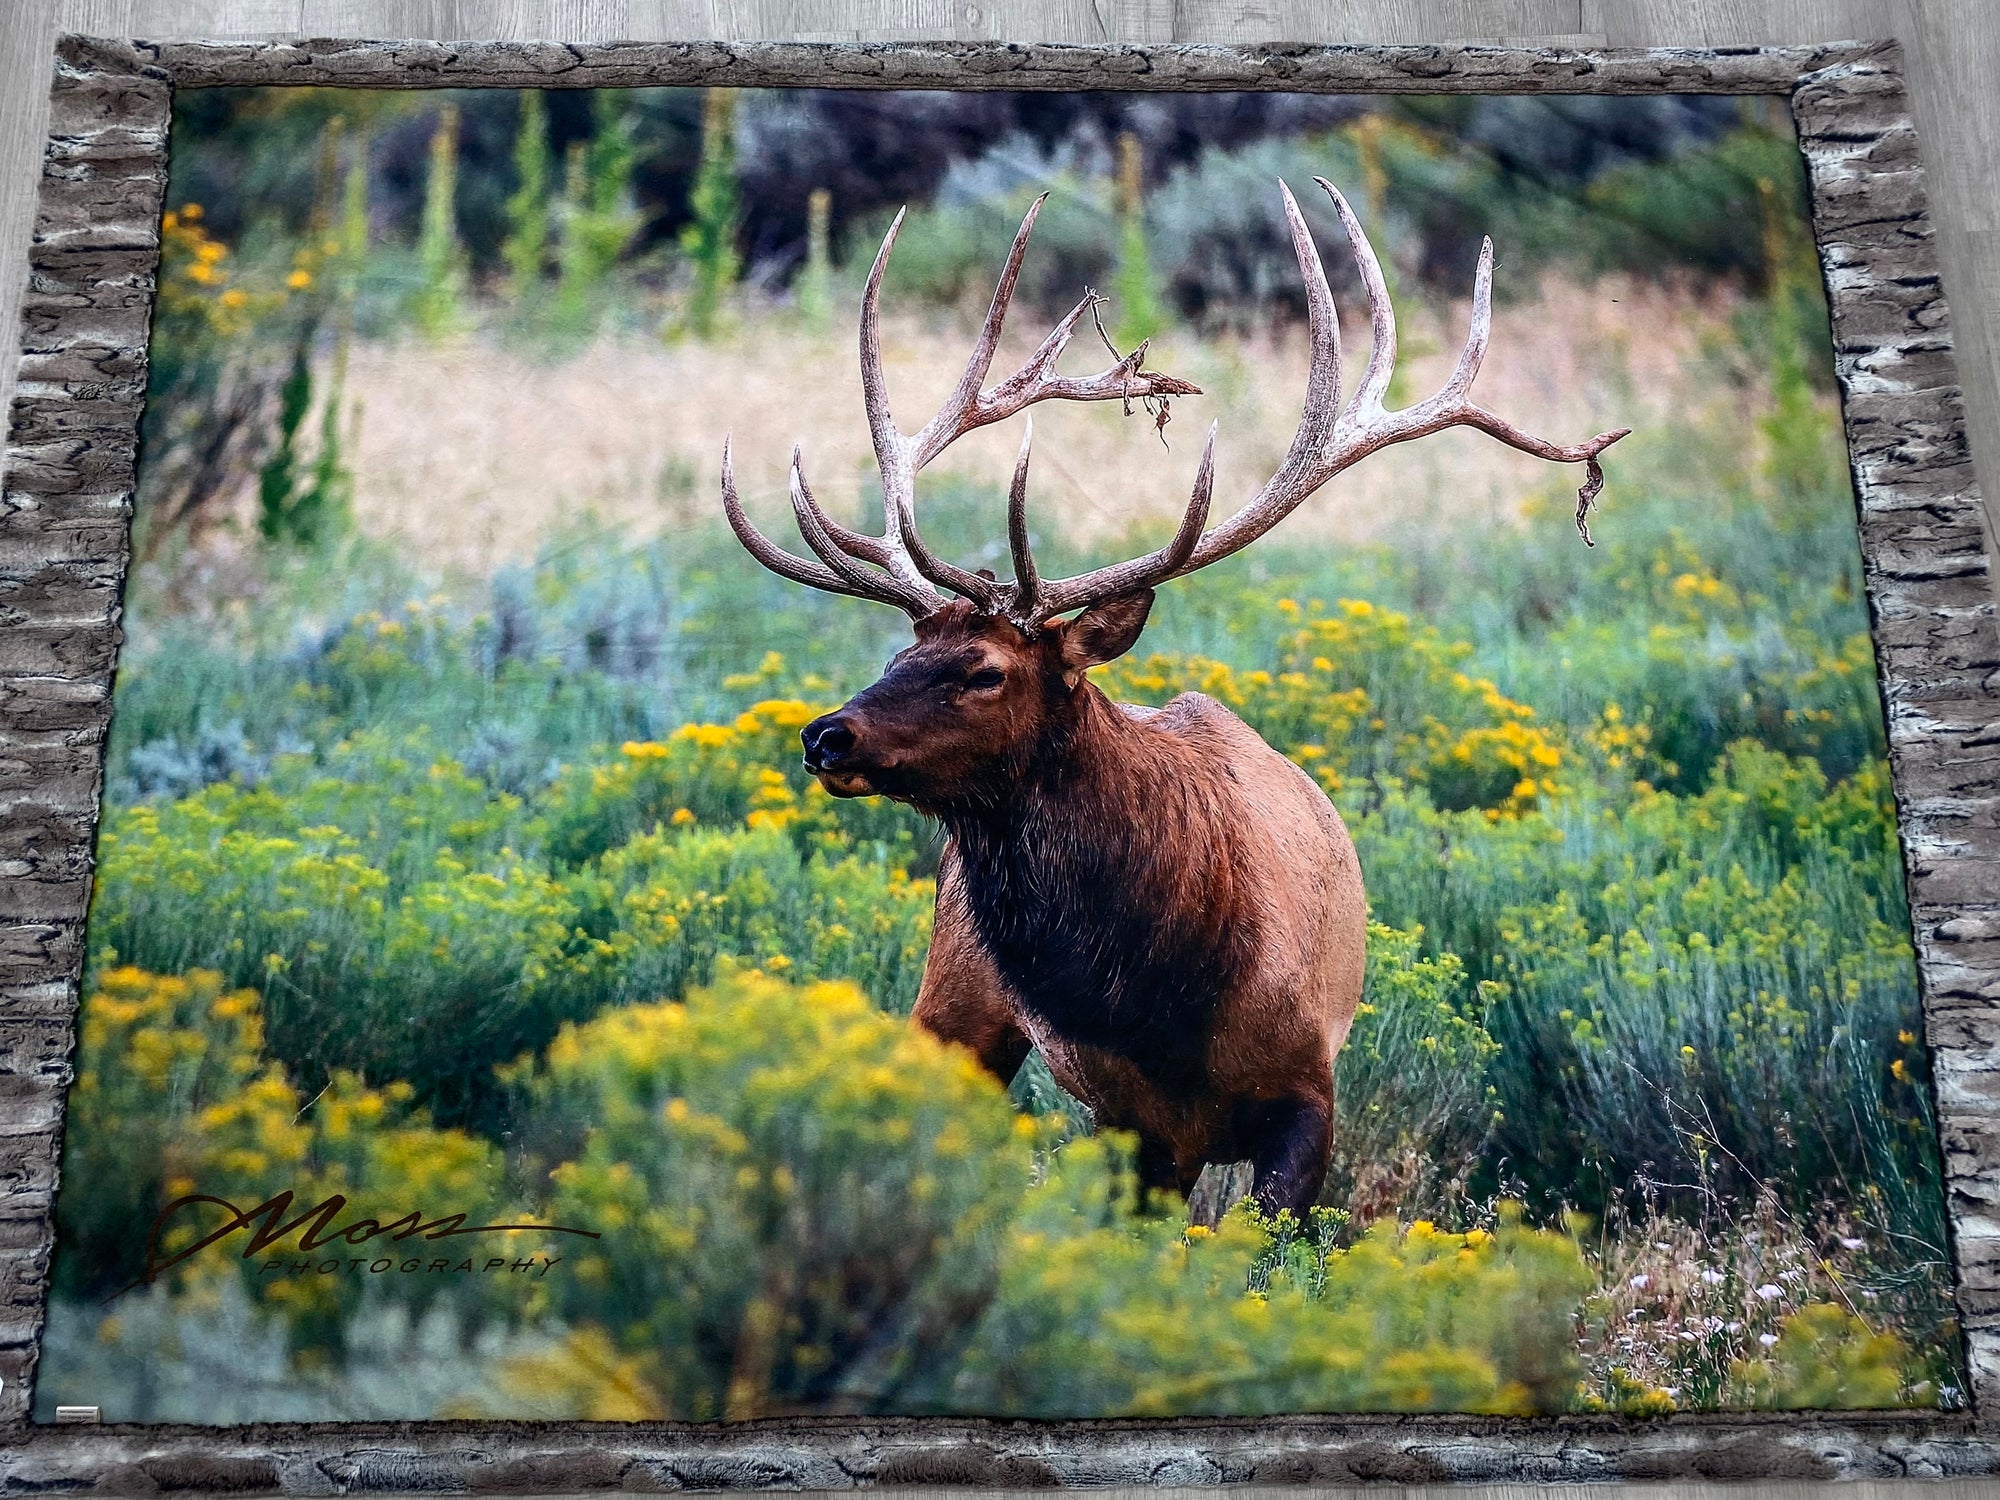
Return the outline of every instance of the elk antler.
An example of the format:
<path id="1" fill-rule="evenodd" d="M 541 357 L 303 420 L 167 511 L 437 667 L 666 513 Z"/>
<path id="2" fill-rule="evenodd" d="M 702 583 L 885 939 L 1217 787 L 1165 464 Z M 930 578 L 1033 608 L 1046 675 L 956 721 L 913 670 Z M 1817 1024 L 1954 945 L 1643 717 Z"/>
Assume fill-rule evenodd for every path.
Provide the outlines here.
<path id="1" fill-rule="evenodd" d="M 1020 584 L 1004 585 L 939 558 L 923 543 L 914 518 L 914 477 L 956 439 L 980 427 L 1001 421 L 1044 399 L 1095 401 L 1201 394 L 1192 383 L 1142 368 L 1148 341 L 1097 375 L 1081 378 L 1058 375 L 1054 368 L 1080 321 L 1101 299 L 1087 293 L 1015 373 L 991 389 L 982 389 L 997 348 L 1022 261 L 1046 192 L 1032 203 L 1015 237 L 973 351 L 957 384 L 937 413 L 912 437 L 900 432 L 891 415 L 880 350 L 880 292 L 884 273 L 905 216 L 899 212 L 886 235 L 866 281 L 859 336 L 864 400 L 883 487 L 884 533 L 875 538 L 842 526 L 821 512 L 805 481 L 800 452 L 794 451 L 791 478 L 792 503 L 802 536 L 821 562 L 796 557 L 765 538 L 744 515 L 734 485 L 730 449 L 725 443 L 723 482 L 725 512 L 735 533 L 752 555 L 774 572 L 813 587 L 893 604 L 919 619 L 946 604 L 939 586 L 964 597 L 986 613 L 1011 612 Z M 1018 538 L 1017 559 L 1027 554 L 1024 531 Z"/>
<path id="2" fill-rule="evenodd" d="M 1280 182 L 1284 210 L 1307 291 L 1310 361 L 1306 398 L 1299 428 L 1281 464 L 1259 493 L 1233 517 L 1186 546 L 1188 528 L 1207 510 L 1211 455 L 1205 453 L 1196 493 L 1175 543 L 1148 557 L 1053 583 L 1036 583 L 1032 607 L 1017 618 L 1029 629 L 1051 616 L 1196 571 L 1239 551 L 1270 530 L 1337 474 L 1381 448 L 1457 426 L 1475 427 L 1524 452 L 1555 462 L 1586 463 L 1586 481 L 1579 493 L 1577 527 L 1590 545 L 1584 516 L 1604 483 L 1598 455 L 1631 431 L 1624 427 L 1566 447 L 1531 435 L 1473 402 L 1469 394 L 1490 340 L 1493 246 L 1485 239 L 1476 271 L 1470 332 L 1451 377 L 1435 395 L 1414 406 L 1390 413 L 1383 405 L 1397 358 L 1395 317 L 1380 264 L 1351 207 L 1333 183 L 1315 178 L 1331 199 L 1349 238 L 1370 306 L 1374 344 L 1358 388 L 1341 408 L 1342 359 L 1336 311 L 1320 257 L 1290 189 Z"/>
<path id="3" fill-rule="evenodd" d="M 1342 361 L 1337 312 L 1318 252 L 1289 187 L 1279 183 L 1288 226 L 1307 292 L 1310 363 L 1301 422 L 1284 459 L 1257 495 L 1227 522 L 1205 531 L 1213 484 L 1214 426 L 1210 429 L 1190 502 L 1173 541 L 1149 555 L 1056 582 L 1040 578 L 1029 547 L 1024 508 L 1033 425 L 1025 435 L 1010 489 L 1008 530 L 1016 577 L 1009 585 L 957 567 L 931 554 L 916 531 L 913 506 L 914 475 L 956 438 L 1044 399 L 1098 400 L 1200 393 L 1175 377 L 1141 371 L 1145 342 L 1109 370 L 1083 380 L 1055 376 L 1052 366 L 1096 296 L 1089 292 L 1015 375 L 990 390 L 981 390 L 1042 197 L 1035 201 L 1018 232 L 967 369 L 942 409 L 915 437 L 903 437 L 891 420 L 879 352 L 879 285 L 903 215 L 892 225 L 870 273 L 861 318 L 861 353 L 864 394 L 884 489 L 885 534 L 877 539 L 838 526 L 817 509 L 794 451 L 792 494 L 800 530 L 824 566 L 786 553 L 751 528 L 736 498 L 726 444 L 723 477 L 725 510 L 744 545 L 771 570 L 810 586 L 896 604 L 918 619 L 945 603 L 932 584 L 962 595 L 985 613 L 1004 614 L 1030 634 L 1056 615 L 1154 586 L 1226 558 L 1265 534 L 1332 478 L 1378 449 L 1457 426 L 1477 428 L 1520 450 L 1551 461 L 1587 465 L 1575 519 L 1587 545 L 1586 513 L 1604 483 L 1598 455 L 1631 431 L 1624 427 L 1566 447 L 1529 434 L 1469 398 L 1490 337 L 1493 252 L 1490 237 L 1483 244 L 1475 278 L 1471 328 L 1452 375 L 1432 398 L 1393 413 L 1383 406 L 1396 358 L 1396 321 L 1379 261 L 1347 201 L 1328 180 L 1316 177 L 1343 222 L 1370 304 L 1374 343 L 1359 385 L 1342 408 Z"/>

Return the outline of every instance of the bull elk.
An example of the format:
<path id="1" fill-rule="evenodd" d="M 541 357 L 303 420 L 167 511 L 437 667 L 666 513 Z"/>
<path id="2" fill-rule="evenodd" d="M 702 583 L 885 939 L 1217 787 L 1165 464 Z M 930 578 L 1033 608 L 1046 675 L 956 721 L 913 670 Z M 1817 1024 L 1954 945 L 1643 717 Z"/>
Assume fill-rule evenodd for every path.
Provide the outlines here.
<path id="1" fill-rule="evenodd" d="M 1603 483 L 1598 458 L 1626 429 L 1564 447 L 1530 435 L 1469 399 L 1491 329 L 1492 241 L 1479 256 L 1469 336 L 1449 381 L 1430 399 L 1394 413 L 1383 407 L 1396 356 L 1395 320 L 1379 262 L 1348 204 L 1330 182 L 1318 178 L 1345 227 L 1371 307 L 1374 344 L 1357 390 L 1341 405 L 1342 358 L 1335 304 L 1315 245 L 1289 189 L 1279 188 L 1308 298 L 1310 361 L 1302 419 L 1283 462 L 1257 495 L 1229 520 L 1209 530 L 1215 429 L 1210 427 L 1190 502 L 1171 542 L 1151 554 L 1065 579 L 1042 578 L 1030 549 L 1025 509 L 1032 431 L 1025 431 L 1008 496 L 1012 582 L 955 565 L 929 550 L 915 525 L 914 477 L 959 437 L 1046 400 L 1119 401 L 1200 394 L 1191 383 L 1143 369 L 1145 344 L 1095 376 L 1061 376 L 1054 366 L 1096 298 L 1088 292 L 1013 376 L 984 388 L 1041 199 L 1022 221 L 965 370 L 936 416 L 911 436 L 893 422 L 880 354 L 879 293 L 903 215 L 889 228 L 865 285 L 859 337 L 864 400 L 884 495 L 882 535 L 845 528 L 817 504 L 795 447 L 789 489 L 798 528 L 817 561 L 777 547 L 744 516 L 726 442 L 720 480 L 727 518 L 744 547 L 769 570 L 814 588 L 897 606 L 912 618 L 915 637 L 874 684 L 802 730 L 805 766 L 834 796 L 887 795 L 939 820 L 944 829 L 934 935 L 913 1019 L 941 1039 L 966 1046 L 1005 1083 L 1037 1047 L 1057 1079 L 1108 1125 L 1136 1131 L 1144 1185 L 1188 1193 L 1205 1163 L 1253 1163 L 1253 1196 L 1266 1212 L 1303 1211 L 1321 1192 L 1332 1145 L 1334 1066 L 1363 990 L 1366 899 L 1356 852 L 1338 813 L 1314 783 L 1219 702 L 1192 692 L 1157 710 L 1113 703 L 1085 674 L 1131 649 L 1146 623 L 1156 587 L 1233 554 L 1263 535 L 1337 474 L 1377 449 L 1464 425 L 1551 462 L 1587 464 L 1577 523 Z"/>

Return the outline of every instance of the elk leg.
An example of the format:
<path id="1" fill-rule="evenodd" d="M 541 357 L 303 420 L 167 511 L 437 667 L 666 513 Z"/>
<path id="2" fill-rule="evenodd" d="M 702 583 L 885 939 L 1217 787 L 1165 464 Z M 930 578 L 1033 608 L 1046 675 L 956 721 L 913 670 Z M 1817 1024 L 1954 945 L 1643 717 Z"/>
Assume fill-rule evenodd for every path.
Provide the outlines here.
<path id="1" fill-rule="evenodd" d="M 1239 1102 L 1236 1111 L 1236 1135 L 1254 1168 L 1252 1196 L 1262 1214 L 1273 1215 L 1288 1209 L 1301 1221 L 1316 1200 L 1325 1179 L 1331 1152 L 1332 1124 L 1330 1109 L 1322 1102 L 1298 1098 Z"/>
<path id="2" fill-rule="evenodd" d="M 1021 1026 L 1016 1010 L 996 966 L 978 940 L 965 901 L 963 881 L 955 846 L 948 843 L 940 864 L 934 933 L 912 1019 L 942 1041 L 967 1047 L 1003 1085 L 1010 1085 L 1032 1048 L 1033 1043 Z"/>
<path id="3" fill-rule="evenodd" d="M 1134 1166 L 1143 1195 L 1175 1193 L 1184 1197 L 1192 1186 L 1181 1171 L 1171 1147 L 1164 1141 L 1142 1132 Z"/>

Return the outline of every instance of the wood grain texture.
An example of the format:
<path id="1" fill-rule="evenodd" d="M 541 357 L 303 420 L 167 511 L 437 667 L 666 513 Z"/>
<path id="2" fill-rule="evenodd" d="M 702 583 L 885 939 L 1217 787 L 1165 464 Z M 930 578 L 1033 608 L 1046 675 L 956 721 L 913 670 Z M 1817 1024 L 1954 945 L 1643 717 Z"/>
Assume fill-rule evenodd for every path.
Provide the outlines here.
<path id="1" fill-rule="evenodd" d="M 0 1375 L 0 1412 L 16 1416 L 46 1262 L 46 1216 L 71 1012 L 133 467 L 132 432 L 155 244 L 166 67 L 203 82 L 310 75 L 349 82 L 370 58 L 354 49 L 74 48 L 53 108 L 54 148 L 44 176 L 0 538 L 0 903 Z M 1904 825 L 1981 1412 L 2000 1410 L 2000 873 L 2000 744 L 1990 683 L 2000 670 L 1986 559 L 1930 224 L 1894 56 L 1879 50 L 1792 56 L 1816 75 L 1799 96 L 1847 409 Z M 1286 1419 L 1256 1423 L 1111 1424 L 1090 1430 L 989 1423 L 829 1422 L 748 1428 L 266 1430 L 242 1435 L 164 1431 L 0 1433 L 0 1487 L 307 1491 L 762 1486 L 1299 1483 L 1956 1477 L 1995 1472 L 2000 1449 L 1967 1419 L 1901 1414 L 1839 1421 L 1688 1418 L 1653 1424 L 1577 1420 L 1526 1425 L 1443 1419 Z M 608 80 L 670 61 L 686 77 L 754 78 L 800 64 L 797 52 L 756 48 L 577 50 L 572 71 Z M 1749 63 L 1615 58 L 1532 60 L 1535 78 L 1614 77 L 1628 87 L 1759 86 Z M 1316 67 L 1330 80 L 1353 61 L 1280 52 L 1233 59 L 1158 53 L 1153 81 L 1269 86 L 1276 68 Z M 497 80 L 525 54 L 472 47 L 407 50 L 470 82 Z M 997 58 L 1014 82 L 1061 83 L 1065 57 L 1028 47 Z M 1418 57 L 1393 52 L 1342 85 L 1401 86 Z M 1478 88 L 1486 59 L 1430 53 L 1433 76 Z M 953 56 L 943 48 L 880 55 L 897 78 L 920 76 Z M 458 6 L 423 6 L 444 36 L 466 30 Z M 214 0 L 200 34 L 229 29 Z"/>

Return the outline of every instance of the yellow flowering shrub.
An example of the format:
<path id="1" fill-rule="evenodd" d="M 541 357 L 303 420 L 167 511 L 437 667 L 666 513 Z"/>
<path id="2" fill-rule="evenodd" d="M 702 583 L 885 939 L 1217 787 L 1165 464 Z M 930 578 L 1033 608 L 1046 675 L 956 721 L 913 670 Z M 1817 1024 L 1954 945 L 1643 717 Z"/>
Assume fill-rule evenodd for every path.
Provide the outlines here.
<path id="1" fill-rule="evenodd" d="M 1932 1403 L 1936 1394 L 1926 1388 L 1913 1399 L 1904 1379 L 1910 1353 L 1893 1333 L 1876 1329 L 1850 1310 L 1830 1302 L 1807 1305 L 1786 1319 L 1766 1358 L 1741 1362 L 1733 1372 L 1749 1405 L 1792 1410 L 1842 1410 L 1883 1408 Z"/>
<path id="2" fill-rule="evenodd" d="M 932 935 L 935 883 L 872 859 L 815 852 L 803 858 L 783 827 L 753 823 L 733 831 L 692 824 L 640 835 L 566 882 L 579 901 L 579 928 L 593 937 L 574 957 L 575 979 L 597 991 L 626 1000 L 672 997 L 711 978 L 718 956 L 737 957 L 794 980 L 841 978 L 854 981 L 889 1010 L 904 1014 L 913 1006 Z"/>
<path id="3" fill-rule="evenodd" d="M 907 867 L 919 847 L 922 824 L 914 815 L 880 798 L 835 800 L 803 768 L 799 730 L 826 709 L 792 698 L 757 701 L 729 723 L 690 723 L 658 741 L 627 741 L 612 762 L 576 768 L 544 801 L 543 820 L 551 856 L 568 865 L 588 862 L 642 834 L 665 826 L 749 827 L 787 830 L 805 848 L 840 848 L 851 842 L 881 844 L 887 855 Z"/>
<path id="4" fill-rule="evenodd" d="M 1395 777 L 1424 784 L 1441 808 L 1485 808 L 1496 816 L 1524 812 L 1558 791 L 1566 754 L 1560 734 L 1539 726 L 1533 708 L 1508 698 L 1490 681 L 1461 670 L 1471 645 L 1448 642 L 1433 629 L 1365 600 L 1348 599 L 1329 609 L 1279 599 L 1273 668 L 1246 670 L 1207 658 L 1155 655 L 1112 663 L 1101 675 L 1112 696 L 1157 704 L 1187 690 L 1206 693 L 1235 710 L 1274 746 L 1304 767 L 1331 793 L 1357 778 Z"/>
<path id="5" fill-rule="evenodd" d="M 1679 769 L 1654 753 L 1652 725 L 1628 715 L 1620 704 L 1613 702 L 1603 705 L 1595 723 L 1582 731 L 1580 747 L 1600 783 L 1611 785 L 1630 785 L 1636 791 L 1650 790 L 1653 782 L 1674 776 Z"/>
<path id="6" fill-rule="evenodd" d="M 86 1061 L 73 1087 L 58 1208 L 62 1249 L 57 1264 L 57 1290 L 98 1300 L 124 1291 L 146 1274 L 148 1234 L 161 1211 L 186 1195 L 214 1196 L 245 1212 L 288 1190 L 294 1195 L 286 1223 L 338 1193 L 351 1201 L 331 1222 L 339 1230 L 367 1218 L 386 1224 L 416 1210 L 429 1219 L 462 1212 L 470 1223 L 488 1222 L 508 1204 L 500 1152 L 476 1136 L 433 1128 L 405 1082 L 372 1087 L 343 1071 L 308 1096 L 263 1054 L 261 1004 L 253 989 L 226 990 L 213 971 L 168 978 L 125 966 L 105 973 L 82 1002 L 82 1037 Z M 344 1262 L 356 1254 L 437 1257 L 438 1246 L 426 1241 L 342 1240 L 309 1252 L 301 1246 L 302 1226 L 245 1259 L 250 1234 L 239 1231 L 165 1269 L 162 1279 L 180 1298 L 213 1301 L 225 1281 L 235 1281 L 263 1308 L 284 1320 L 295 1351 L 322 1362 L 338 1358 L 345 1326 L 369 1286 L 418 1305 L 473 1285 L 439 1276 L 357 1277 Z M 167 1223 L 157 1250 L 169 1258 L 227 1222 L 228 1211 L 212 1203 L 179 1210 Z"/>
<path id="7" fill-rule="evenodd" d="M 371 860 L 366 844 L 336 825 L 293 822 L 290 833 L 265 832 L 272 811 L 262 794 L 221 789 L 162 808 L 143 803 L 126 811 L 101 836 L 91 931 L 94 964 L 134 963 L 160 973 L 214 968 L 229 982 L 265 988 L 271 1049 L 304 1083 L 315 1087 L 338 1068 L 411 1082 L 434 1109 L 471 1112 L 492 1096 L 489 1066 L 552 1034 L 565 1006 L 588 1004 L 594 997 L 567 982 L 575 913 L 573 897 L 524 858 L 504 848 L 475 864 L 444 847 L 400 880 Z M 460 1039 L 456 1049 L 436 1047 L 439 1034 Z"/>
<path id="8" fill-rule="evenodd" d="M 628 1006 L 561 1033 L 542 1058 L 518 1069 L 529 1147 L 550 1170 L 552 1219 L 600 1230 L 567 1275 L 535 1282 L 538 1310 L 604 1334 L 598 1360 L 537 1366 L 541 1378 L 568 1369 L 576 1386 L 548 1397 L 577 1415 L 606 1409 L 605 1381 L 615 1376 L 650 1415 L 706 1420 L 760 1416 L 811 1407 L 880 1408 L 933 1362 L 946 1360 L 989 1296 L 1005 1228 L 1029 1177 L 1030 1154 L 1002 1090 L 972 1057 L 879 1010 L 851 983 L 792 985 L 756 969 L 732 971 L 680 1003 Z"/>
<path id="9" fill-rule="evenodd" d="M 296 245 L 288 265 L 282 272 L 266 266 L 247 272 L 239 268 L 230 246 L 210 233 L 202 204 L 189 202 L 164 212 L 160 221 L 161 261 L 159 277 L 160 314 L 171 323 L 194 319 L 220 338 L 238 338 L 261 320 L 282 309 L 289 299 L 312 288 L 322 263 L 340 253 L 340 243 L 331 239 Z"/>
<path id="10" fill-rule="evenodd" d="M 145 1231 L 169 1196 L 195 1190 L 188 1141 L 189 1123 L 225 1101 L 246 1098 L 271 1084 L 274 1071 L 264 1058 L 262 1020 L 254 991 L 226 989 L 219 974 L 199 971 L 169 978 L 122 966 L 104 973 L 84 997 L 79 1014 L 79 1067 L 68 1096 L 60 1209 L 62 1249 L 55 1266 L 58 1289 L 109 1293 L 144 1273 Z"/>
<path id="11" fill-rule="evenodd" d="M 1516 1414 L 1565 1408 L 1577 1376 L 1570 1326 L 1590 1278 L 1575 1245 L 1565 1237 L 1504 1223 L 1497 1232 L 1447 1234 L 1420 1220 L 1404 1232 L 1384 1222 L 1343 1251 L 1326 1235 L 1299 1237 L 1258 1221 L 1247 1205 L 1229 1214 L 1215 1233 L 1187 1226 L 1176 1216 L 1138 1214 L 1121 1146 L 1114 1137 L 1073 1142 L 1059 1153 L 1010 1230 L 999 1289 L 950 1387 L 933 1394 L 937 1404 L 968 1413 L 1032 1417 L 1451 1410 Z M 1273 1264 L 1274 1231 L 1291 1246 Z"/>

